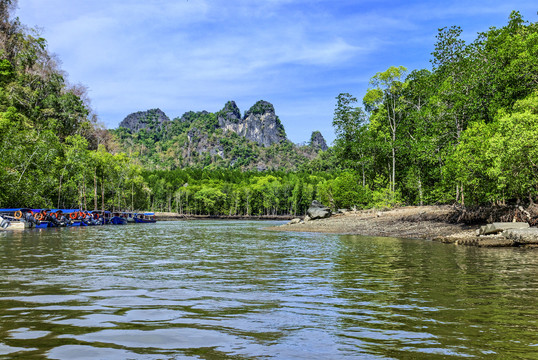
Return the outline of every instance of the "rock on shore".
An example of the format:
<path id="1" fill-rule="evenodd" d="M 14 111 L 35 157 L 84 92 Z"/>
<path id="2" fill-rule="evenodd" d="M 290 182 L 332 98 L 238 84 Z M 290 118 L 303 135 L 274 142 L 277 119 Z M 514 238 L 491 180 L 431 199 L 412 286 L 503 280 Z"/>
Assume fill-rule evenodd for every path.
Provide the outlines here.
<path id="1" fill-rule="evenodd" d="M 451 213 L 451 208 L 447 206 L 425 206 L 421 207 L 404 207 L 387 211 L 372 210 L 348 211 L 325 218 L 277 227 L 268 228 L 274 230 L 299 231 L 363 235 L 372 236 L 386 236 L 408 238 L 433 238 L 455 234 L 467 230 L 472 236 L 476 236 L 474 232 L 477 228 L 476 226 L 465 226 L 447 223 L 444 219 Z"/>
<path id="2" fill-rule="evenodd" d="M 327 207 L 323 205 L 318 201 L 314 200 L 311 205 L 307 211 L 307 214 L 310 220 L 313 220 L 327 218 L 331 216 L 332 214 L 331 210 Z"/>
<path id="3" fill-rule="evenodd" d="M 524 229 L 513 229 L 507 230 L 502 234 L 505 238 L 512 241 L 516 244 L 529 244 L 538 245 L 538 228 L 528 228 Z"/>

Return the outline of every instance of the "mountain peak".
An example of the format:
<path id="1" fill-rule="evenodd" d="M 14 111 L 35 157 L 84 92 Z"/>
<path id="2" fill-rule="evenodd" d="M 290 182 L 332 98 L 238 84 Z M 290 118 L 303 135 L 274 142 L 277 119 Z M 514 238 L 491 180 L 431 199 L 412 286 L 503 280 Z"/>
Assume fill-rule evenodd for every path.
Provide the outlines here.
<path id="1" fill-rule="evenodd" d="M 165 124 L 169 123 L 171 121 L 168 117 L 163 111 L 157 108 L 145 111 L 141 111 L 133 113 L 124 118 L 119 125 L 119 127 L 127 128 L 133 132 L 137 132 L 143 129 L 154 130 L 161 130 Z"/>
<path id="2" fill-rule="evenodd" d="M 260 100 L 254 104 L 245 114 L 245 118 L 252 114 L 257 115 L 262 115 L 267 113 L 275 115 L 275 110 L 273 105 L 272 104 L 268 102 L 263 100 Z"/>
<path id="3" fill-rule="evenodd" d="M 274 106 L 270 103 L 261 99 L 249 109 L 241 119 L 240 115 L 240 111 L 234 101 L 227 102 L 224 108 L 218 112 L 218 121 L 219 127 L 226 131 L 230 131 L 266 147 L 279 142 L 286 140 L 286 136 L 284 128 L 278 117 L 275 113 Z"/>
<path id="4" fill-rule="evenodd" d="M 315 149 L 325 151 L 329 148 L 328 147 L 324 138 L 320 131 L 313 131 L 311 137 L 310 142 L 310 146 Z"/>
<path id="5" fill-rule="evenodd" d="M 241 113 L 235 102 L 236 101 L 229 101 L 225 104 L 224 108 L 217 113 L 219 125 L 220 127 L 224 127 L 220 124 L 225 124 L 223 123 L 227 121 L 228 122 L 237 123 L 241 121 L 242 120 L 241 115 Z"/>

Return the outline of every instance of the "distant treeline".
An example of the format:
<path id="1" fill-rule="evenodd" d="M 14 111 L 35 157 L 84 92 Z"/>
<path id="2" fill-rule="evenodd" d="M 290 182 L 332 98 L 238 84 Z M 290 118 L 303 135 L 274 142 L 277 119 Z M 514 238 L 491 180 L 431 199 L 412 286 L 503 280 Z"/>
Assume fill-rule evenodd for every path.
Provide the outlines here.
<path id="1" fill-rule="evenodd" d="M 144 173 L 145 180 L 151 190 L 148 194 L 149 206 L 155 210 L 194 215 L 303 215 L 314 199 L 318 199 L 334 208 L 363 208 L 375 206 L 386 207 L 391 199 L 385 191 L 377 192 L 357 185 L 358 174 L 354 171 L 320 172 L 315 173 L 275 171 L 266 172 L 231 170 L 182 169 L 171 171 L 153 171 Z"/>

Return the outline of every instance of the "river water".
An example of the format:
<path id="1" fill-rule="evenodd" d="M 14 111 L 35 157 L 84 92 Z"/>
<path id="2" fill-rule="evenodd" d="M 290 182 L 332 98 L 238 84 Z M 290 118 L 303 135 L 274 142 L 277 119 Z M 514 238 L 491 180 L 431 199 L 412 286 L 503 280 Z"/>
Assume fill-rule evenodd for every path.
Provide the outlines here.
<path id="1" fill-rule="evenodd" d="M 182 221 L 138 225 L 32 230 L 16 233 L 0 232 L 0 358 L 15 359 L 390 359 L 448 359 L 453 358 L 538 359 L 538 249 L 484 249 L 441 244 L 421 240 L 264 231 L 262 227 L 279 223 L 247 221 Z"/>

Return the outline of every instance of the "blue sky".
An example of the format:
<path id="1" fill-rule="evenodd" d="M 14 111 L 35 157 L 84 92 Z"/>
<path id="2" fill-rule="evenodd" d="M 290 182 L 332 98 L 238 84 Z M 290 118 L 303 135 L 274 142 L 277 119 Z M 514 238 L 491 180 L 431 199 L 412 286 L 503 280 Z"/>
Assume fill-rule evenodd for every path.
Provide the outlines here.
<path id="1" fill-rule="evenodd" d="M 320 130 L 330 144 L 334 139 L 332 121 L 336 95 L 347 91 L 362 100 L 372 76 L 392 65 L 403 65 L 409 69 L 430 68 L 429 61 L 438 28 L 454 25 L 462 26 L 464 38 L 472 42 L 477 32 L 505 25 L 511 10 L 519 10 L 527 21 L 537 22 L 537 1 L 478 0 L 474 1 L 306 0 L 19 0 L 17 15 L 25 25 L 40 28 L 49 45 L 49 50 L 58 55 L 71 83 L 87 85 L 93 108 L 107 128 L 116 128 L 121 120 L 130 113 L 159 107 L 171 118 L 180 116 L 187 111 L 219 111 L 228 100 L 235 100 L 242 113 L 260 99 L 271 102 L 286 129 L 289 139 L 296 143 L 309 140 L 312 130 Z"/>

